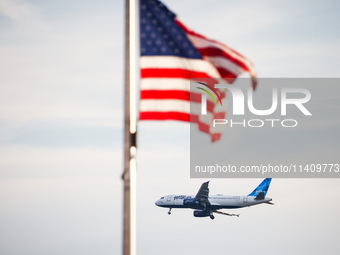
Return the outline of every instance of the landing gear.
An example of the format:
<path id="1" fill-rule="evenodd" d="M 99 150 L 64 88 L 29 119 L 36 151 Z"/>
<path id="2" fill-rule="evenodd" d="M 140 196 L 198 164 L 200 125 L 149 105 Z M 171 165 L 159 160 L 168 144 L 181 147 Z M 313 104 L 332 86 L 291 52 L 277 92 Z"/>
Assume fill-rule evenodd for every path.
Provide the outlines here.
<path id="1" fill-rule="evenodd" d="M 210 214 L 210 218 L 213 220 L 215 218 L 213 214 Z"/>
<path id="2" fill-rule="evenodd" d="M 168 215 L 171 215 L 171 212 L 172 208 L 169 208 Z"/>

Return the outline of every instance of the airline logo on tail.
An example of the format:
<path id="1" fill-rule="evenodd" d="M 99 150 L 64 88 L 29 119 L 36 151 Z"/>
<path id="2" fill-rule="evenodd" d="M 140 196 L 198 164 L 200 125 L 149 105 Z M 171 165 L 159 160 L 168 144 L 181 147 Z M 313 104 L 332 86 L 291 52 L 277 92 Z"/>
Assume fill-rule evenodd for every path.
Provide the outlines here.
<path id="1" fill-rule="evenodd" d="M 248 195 L 251 196 L 257 196 L 260 194 L 258 193 L 264 192 L 264 197 L 265 197 L 269 188 L 270 183 L 272 178 L 267 178 L 263 180 L 260 184 L 253 192 Z"/>

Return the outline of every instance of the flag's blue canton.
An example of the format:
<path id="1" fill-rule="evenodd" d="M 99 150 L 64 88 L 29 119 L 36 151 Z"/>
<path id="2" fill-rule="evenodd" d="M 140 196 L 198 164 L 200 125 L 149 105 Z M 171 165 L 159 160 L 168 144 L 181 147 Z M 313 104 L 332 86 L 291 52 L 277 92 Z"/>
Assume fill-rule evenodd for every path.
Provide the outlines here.
<path id="1" fill-rule="evenodd" d="M 170 11 L 160 2 L 156 0 L 140 0 L 140 50 L 142 56 L 153 56 L 157 55 L 168 56 L 174 56 L 197 59 L 202 59 L 201 55 L 195 48 L 189 40 L 185 32 L 176 24 L 175 19 L 176 15 Z"/>

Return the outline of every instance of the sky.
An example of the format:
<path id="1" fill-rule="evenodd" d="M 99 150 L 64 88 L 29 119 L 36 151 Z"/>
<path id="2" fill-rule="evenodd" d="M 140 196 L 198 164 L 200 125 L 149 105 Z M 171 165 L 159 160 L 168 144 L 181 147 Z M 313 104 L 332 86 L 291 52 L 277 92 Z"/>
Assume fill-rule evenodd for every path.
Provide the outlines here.
<path id="1" fill-rule="evenodd" d="M 0 255 L 79 254 L 120 254 L 122 250 L 122 193 L 123 145 L 124 1 L 73 1 L 0 0 L 0 229 Z M 166 210 L 155 206 L 154 201 L 167 194 L 195 194 L 204 179 L 189 179 L 189 124 L 169 121 L 138 123 L 137 253 L 142 254 L 207 253 L 262 254 L 264 250 L 277 254 L 337 254 L 340 247 L 338 240 L 340 203 L 338 197 L 340 186 L 340 179 L 273 179 L 268 195 L 273 198 L 274 206 L 265 205 L 237 210 L 242 215 L 238 218 L 217 215 L 213 222 L 208 218 L 194 218 L 191 210 L 176 210 L 168 217 Z M 244 0 L 238 1 L 166 0 L 165 4 L 178 15 L 180 20 L 195 31 L 227 44 L 253 61 L 260 77 L 317 77 L 322 78 L 339 77 L 340 56 L 339 1 L 296 1 Z M 213 179 L 210 183 L 211 194 L 248 194 L 260 183 L 261 179 Z"/>

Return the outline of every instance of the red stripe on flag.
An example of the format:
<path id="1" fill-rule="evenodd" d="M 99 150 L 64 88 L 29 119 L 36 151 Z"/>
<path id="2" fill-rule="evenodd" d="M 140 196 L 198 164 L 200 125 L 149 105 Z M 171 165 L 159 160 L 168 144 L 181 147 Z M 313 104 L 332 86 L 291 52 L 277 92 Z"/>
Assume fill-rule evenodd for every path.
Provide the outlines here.
<path id="1" fill-rule="evenodd" d="M 210 126 L 208 124 L 204 123 L 199 120 L 199 116 L 197 115 L 191 115 L 190 122 L 193 123 L 197 123 L 198 125 L 199 130 L 204 132 L 210 134 Z"/>
<path id="2" fill-rule="evenodd" d="M 196 36 L 212 43 L 213 44 L 221 45 L 222 46 L 235 54 L 246 61 L 250 61 L 248 59 L 239 53 L 227 46 L 215 40 L 210 39 L 186 27 L 183 23 L 178 20 L 176 20 L 177 25 L 181 28 L 188 34 Z"/>
<path id="3" fill-rule="evenodd" d="M 202 55 L 207 56 L 216 56 L 223 57 L 234 63 L 239 66 L 246 71 L 250 71 L 248 66 L 243 62 L 237 59 L 230 55 L 225 51 L 219 48 L 211 46 L 212 47 L 200 48 L 197 49 Z"/>
<path id="4" fill-rule="evenodd" d="M 213 115 L 215 120 L 216 119 L 225 119 L 226 117 L 226 112 L 217 112 L 219 113 L 214 113 Z"/>
<path id="5" fill-rule="evenodd" d="M 181 121 L 190 122 L 190 114 L 181 112 L 158 112 L 154 111 L 156 112 L 140 112 L 140 120 L 177 120 Z"/>
<path id="6" fill-rule="evenodd" d="M 141 78 L 181 78 L 185 79 L 196 78 L 213 78 L 204 72 L 201 72 L 193 71 L 185 69 L 180 69 L 168 68 L 170 69 L 164 68 L 142 68 L 141 71 Z"/>
<path id="7" fill-rule="evenodd" d="M 190 93 L 189 91 L 173 90 L 142 90 L 141 93 L 141 99 L 174 99 L 190 101 Z"/>
<path id="8" fill-rule="evenodd" d="M 171 100 L 180 100 L 198 103 L 201 103 L 201 94 L 199 93 L 193 93 L 188 91 L 174 90 L 142 90 L 141 93 L 141 99 L 144 100 L 152 99 L 153 100 L 162 100 L 166 99 Z M 208 99 L 207 102 L 207 111 L 212 113 L 214 109 L 215 105 L 213 102 Z"/>
<path id="9" fill-rule="evenodd" d="M 189 101 L 197 103 L 201 103 L 201 96 L 202 94 L 188 91 L 178 90 L 141 90 L 141 99 L 175 99 Z M 211 102 L 212 101 L 208 101 L 208 103 Z"/>
<path id="10" fill-rule="evenodd" d="M 229 83 L 233 83 L 233 81 L 238 77 L 235 74 L 224 68 L 220 67 L 217 68 L 217 69 L 220 74 L 222 78 L 227 78 Z"/>
<path id="11" fill-rule="evenodd" d="M 211 135 L 212 142 L 219 141 L 221 138 L 222 134 L 220 133 L 214 133 L 209 135 Z"/>
<path id="12" fill-rule="evenodd" d="M 176 18 L 176 22 L 179 27 L 184 30 L 187 34 L 195 36 L 200 38 L 212 44 L 210 47 L 213 48 L 219 49 L 223 52 L 227 54 L 226 55 L 222 56 L 233 62 L 243 68 L 244 70 L 249 72 L 251 76 L 252 80 L 252 84 L 253 90 L 255 90 L 257 85 L 256 74 L 255 70 L 251 61 L 236 51 L 225 45 L 215 40 L 213 40 L 209 39 L 204 36 L 193 31 L 188 28 L 182 23 L 178 20 Z M 205 55 L 208 53 L 201 51 L 204 49 L 202 48 L 197 48 L 197 49 L 203 56 L 220 56 L 218 55 L 209 55 L 211 54 Z M 238 57 L 239 59 L 236 58 L 230 55 L 227 51 Z M 225 49 L 226 50 L 222 50 L 221 47 Z"/>

